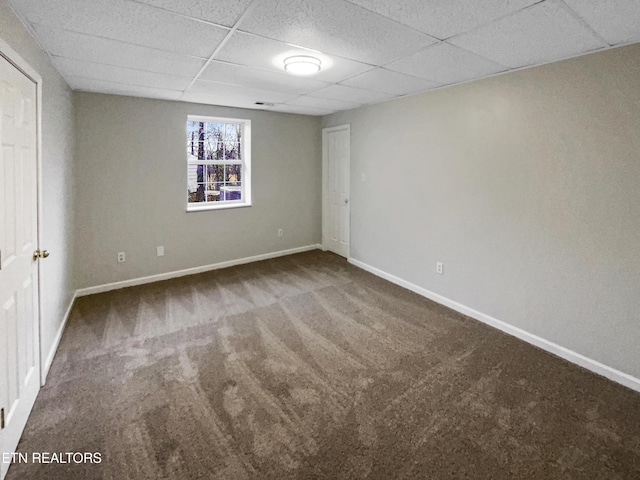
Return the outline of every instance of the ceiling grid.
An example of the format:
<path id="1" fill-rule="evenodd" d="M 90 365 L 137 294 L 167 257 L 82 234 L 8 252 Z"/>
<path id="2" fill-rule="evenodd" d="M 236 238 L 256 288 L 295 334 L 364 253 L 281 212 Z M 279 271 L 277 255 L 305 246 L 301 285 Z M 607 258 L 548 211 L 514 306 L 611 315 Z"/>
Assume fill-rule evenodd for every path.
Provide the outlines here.
<path id="1" fill-rule="evenodd" d="M 312 115 L 322 115 L 512 71 L 640 41 L 640 2 L 633 0 L 491 0 L 231 0 L 103 0 L 94 3 L 83 0 L 7 0 L 74 90 L 137 96 Z M 284 72 L 283 59 L 293 55 L 313 55 L 322 61 L 322 70 L 312 77 L 297 77 Z"/>

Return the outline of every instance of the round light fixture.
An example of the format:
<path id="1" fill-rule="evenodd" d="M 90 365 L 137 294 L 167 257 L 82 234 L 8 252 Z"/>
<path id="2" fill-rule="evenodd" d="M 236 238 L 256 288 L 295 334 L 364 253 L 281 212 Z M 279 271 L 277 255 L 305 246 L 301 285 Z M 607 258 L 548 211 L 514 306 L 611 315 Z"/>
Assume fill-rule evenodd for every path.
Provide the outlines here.
<path id="1" fill-rule="evenodd" d="M 295 56 L 291 56 L 284 59 L 284 67 L 287 72 L 297 75 L 311 75 L 319 72 L 321 68 L 321 60 L 315 57 L 302 55 Z"/>

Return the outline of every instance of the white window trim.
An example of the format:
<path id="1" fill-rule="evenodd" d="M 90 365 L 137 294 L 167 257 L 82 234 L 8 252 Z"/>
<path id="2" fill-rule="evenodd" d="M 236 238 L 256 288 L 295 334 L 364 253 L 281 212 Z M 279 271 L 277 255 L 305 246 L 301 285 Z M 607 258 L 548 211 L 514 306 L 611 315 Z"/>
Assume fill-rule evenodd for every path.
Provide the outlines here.
<path id="1" fill-rule="evenodd" d="M 194 161 L 189 159 L 187 154 L 186 166 L 194 164 L 201 165 L 242 165 L 242 169 L 241 200 L 228 200 L 216 202 L 189 202 L 187 198 L 187 212 L 193 212 L 244 207 L 249 207 L 252 205 L 251 200 L 251 120 L 245 119 L 192 115 L 187 115 L 187 121 L 218 123 L 234 123 L 242 125 L 242 159 L 238 161 L 221 160 L 221 161 L 210 160 Z"/>

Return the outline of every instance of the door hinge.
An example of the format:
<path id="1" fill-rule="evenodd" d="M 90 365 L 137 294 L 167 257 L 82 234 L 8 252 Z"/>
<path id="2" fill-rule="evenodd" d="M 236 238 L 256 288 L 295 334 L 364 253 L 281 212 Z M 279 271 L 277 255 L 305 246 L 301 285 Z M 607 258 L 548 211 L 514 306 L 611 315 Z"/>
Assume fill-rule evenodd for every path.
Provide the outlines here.
<path id="1" fill-rule="evenodd" d="M 3 407 L 1 410 L 0 408 L 0 429 L 4 429 L 5 427 L 5 411 Z"/>

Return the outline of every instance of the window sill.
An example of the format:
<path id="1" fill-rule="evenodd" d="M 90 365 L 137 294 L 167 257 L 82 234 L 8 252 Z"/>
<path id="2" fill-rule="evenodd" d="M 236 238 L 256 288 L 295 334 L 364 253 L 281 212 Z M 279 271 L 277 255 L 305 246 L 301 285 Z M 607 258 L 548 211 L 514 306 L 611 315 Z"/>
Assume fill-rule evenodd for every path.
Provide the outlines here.
<path id="1" fill-rule="evenodd" d="M 227 203 L 216 205 L 206 204 L 208 205 L 198 205 L 190 206 L 192 205 L 187 206 L 186 212 L 189 213 L 203 211 L 216 210 L 220 210 L 236 208 L 251 207 L 251 203 L 241 202 L 243 203 Z"/>

